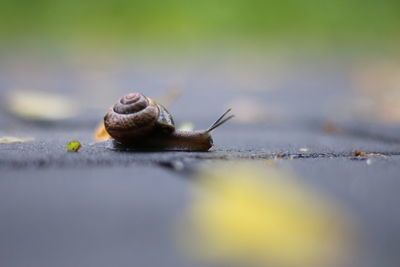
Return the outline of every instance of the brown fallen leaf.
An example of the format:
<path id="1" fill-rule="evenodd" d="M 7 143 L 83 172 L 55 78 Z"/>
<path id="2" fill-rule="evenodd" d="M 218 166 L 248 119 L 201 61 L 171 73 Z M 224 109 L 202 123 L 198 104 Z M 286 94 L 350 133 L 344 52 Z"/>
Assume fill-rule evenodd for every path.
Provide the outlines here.
<path id="1" fill-rule="evenodd" d="M 2 136 L 4 137 L 0 137 L 0 144 L 9 144 L 20 143 L 31 142 L 35 139 L 33 138 L 21 138 L 10 136 Z"/>
<path id="2" fill-rule="evenodd" d="M 113 139 L 108 133 L 105 128 L 104 124 L 102 121 L 97 127 L 94 133 L 94 140 L 97 141 L 102 141 L 111 140 Z"/>
<path id="3" fill-rule="evenodd" d="M 285 157 L 285 155 L 280 153 L 278 153 L 274 155 L 274 159 L 280 159 Z"/>
<path id="4" fill-rule="evenodd" d="M 357 150 L 353 151 L 353 153 L 355 156 L 362 157 L 370 157 L 379 156 L 383 156 L 383 154 L 377 153 L 366 153 L 368 152 L 356 151 Z"/>

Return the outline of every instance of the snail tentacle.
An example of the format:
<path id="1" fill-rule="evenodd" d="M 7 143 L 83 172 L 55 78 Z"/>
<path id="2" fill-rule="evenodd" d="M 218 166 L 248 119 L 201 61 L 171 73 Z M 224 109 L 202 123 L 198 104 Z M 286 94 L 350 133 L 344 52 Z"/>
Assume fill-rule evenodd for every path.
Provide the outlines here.
<path id="1" fill-rule="evenodd" d="M 222 114 L 222 115 L 205 131 L 209 133 L 226 122 L 235 117 L 233 116 L 235 115 L 231 115 L 224 119 L 224 118 L 232 109 L 230 108 Z"/>

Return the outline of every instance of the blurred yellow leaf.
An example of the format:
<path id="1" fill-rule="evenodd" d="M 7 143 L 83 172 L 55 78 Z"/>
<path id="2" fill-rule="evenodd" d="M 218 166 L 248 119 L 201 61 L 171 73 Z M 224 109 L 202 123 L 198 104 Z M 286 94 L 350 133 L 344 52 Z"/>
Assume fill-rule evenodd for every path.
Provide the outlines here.
<path id="1" fill-rule="evenodd" d="M 9 144 L 18 143 L 31 142 L 35 139 L 33 138 L 21 138 L 10 136 L 2 136 L 4 137 L 0 137 L 0 144 Z"/>
<path id="2" fill-rule="evenodd" d="M 97 127 L 94 133 L 94 140 L 97 141 L 102 141 L 109 140 L 113 139 L 108 133 L 105 128 L 104 124 L 102 121 Z"/>
<path id="3" fill-rule="evenodd" d="M 179 125 L 178 130 L 186 131 L 190 131 L 194 130 L 194 124 L 190 122 L 183 122 Z"/>
<path id="4" fill-rule="evenodd" d="M 357 95 L 355 106 L 357 114 L 363 118 L 369 120 L 376 120 L 380 122 L 391 124 L 396 124 L 400 123 L 400 60 L 397 58 L 392 58 L 390 59 L 380 59 L 368 62 L 364 62 L 355 68 L 352 76 L 353 86 Z"/>
<path id="5" fill-rule="evenodd" d="M 331 202 L 314 192 L 285 172 L 265 168 L 261 169 L 254 165 L 242 165 L 237 163 L 226 166 L 218 165 L 203 171 L 199 178 L 206 194 L 196 195 L 187 215 L 188 227 L 191 231 L 182 233 L 185 237 L 185 246 L 189 246 L 197 257 L 220 261 L 251 263 L 276 266 L 321 266 L 337 262 L 349 247 L 348 242 L 350 238 L 345 226 L 346 215 Z"/>
<path id="6" fill-rule="evenodd" d="M 24 118 L 34 120 L 57 120 L 69 118 L 75 116 L 77 113 L 77 106 L 69 99 L 63 96 L 36 91 L 30 91 L 14 90 L 9 93 L 7 100 L 7 107 L 10 112 Z"/>
<path id="7" fill-rule="evenodd" d="M 67 151 L 78 152 L 81 147 L 81 143 L 78 141 L 72 141 L 68 143 L 67 146 Z"/>

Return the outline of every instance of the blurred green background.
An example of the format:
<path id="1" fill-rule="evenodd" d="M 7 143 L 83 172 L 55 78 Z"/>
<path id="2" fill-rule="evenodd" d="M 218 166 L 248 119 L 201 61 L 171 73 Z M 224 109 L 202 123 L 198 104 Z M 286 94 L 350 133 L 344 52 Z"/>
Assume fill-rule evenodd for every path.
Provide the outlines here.
<path id="1" fill-rule="evenodd" d="M 400 42 L 399 34 L 400 24 L 400 0 L 382 0 L 378 1 L 358 0 L 291 0 L 269 1 L 247 0 L 204 0 L 200 1 L 168 0 L 139 1 L 127 0 L 71 0 L 67 1 L 43 0 L 2 0 L 0 11 L 0 37 L 3 46 L 26 45 L 52 45 L 70 47 L 115 47 L 125 48 L 146 47 L 157 47 L 171 49 L 186 47 L 232 46 L 243 45 L 252 47 L 275 46 L 283 47 L 288 46 L 329 49 L 383 49 L 396 50 Z"/>
<path id="2" fill-rule="evenodd" d="M 251 92 L 276 92 L 276 97 L 268 96 L 269 101 L 279 107 L 277 113 L 297 107 L 312 114 L 322 114 L 321 110 L 329 110 L 336 118 L 341 111 L 346 119 L 350 114 L 392 123 L 400 123 L 400 94 L 398 77 L 400 72 L 400 0 L 291 0 L 269 1 L 247 0 L 155 0 L 151 1 L 117 0 L 0 0 L 0 89 L 4 91 L 27 90 L 67 93 L 82 101 L 82 106 L 103 109 L 109 107 L 109 101 L 131 90 L 141 90 L 152 96 L 166 88 L 185 88 L 185 96 L 195 99 L 207 96 L 194 94 L 201 88 L 207 88 L 206 93 L 220 91 L 222 97 L 230 98 L 222 89 L 239 92 L 246 92 L 251 98 Z M 248 114 L 254 102 L 241 103 L 243 114 Z M 329 94 L 336 95 L 338 100 L 334 100 Z M 303 95 L 305 99 L 299 100 L 298 95 Z M 85 99 L 95 99 L 87 104 Z M 355 95 L 350 101 L 349 94 Z M 314 99 L 324 99 L 326 103 Z"/>

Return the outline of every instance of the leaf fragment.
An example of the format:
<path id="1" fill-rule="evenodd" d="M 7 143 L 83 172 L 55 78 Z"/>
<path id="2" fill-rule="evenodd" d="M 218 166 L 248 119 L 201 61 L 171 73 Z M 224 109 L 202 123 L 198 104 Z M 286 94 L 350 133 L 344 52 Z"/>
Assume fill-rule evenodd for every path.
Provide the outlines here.
<path id="1" fill-rule="evenodd" d="M 95 141 L 104 141 L 113 139 L 108 133 L 105 128 L 104 123 L 100 123 L 95 130 L 94 135 L 94 137 L 93 137 Z"/>
<path id="2" fill-rule="evenodd" d="M 67 146 L 67 151 L 78 152 L 81 147 L 81 143 L 78 141 L 72 141 L 68 143 Z"/>
<path id="3" fill-rule="evenodd" d="M 358 157 L 370 157 L 379 156 L 383 156 L 383 154 L 379 153 L 369 153 L 355 150 L 354 152 L 353 150 L 353 154 Z"/>

